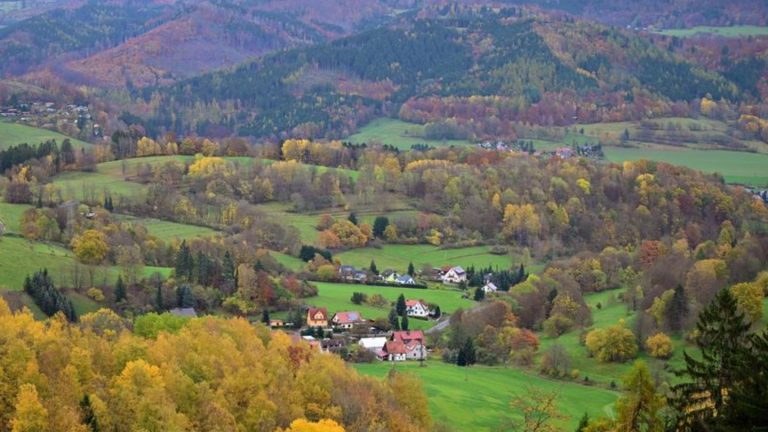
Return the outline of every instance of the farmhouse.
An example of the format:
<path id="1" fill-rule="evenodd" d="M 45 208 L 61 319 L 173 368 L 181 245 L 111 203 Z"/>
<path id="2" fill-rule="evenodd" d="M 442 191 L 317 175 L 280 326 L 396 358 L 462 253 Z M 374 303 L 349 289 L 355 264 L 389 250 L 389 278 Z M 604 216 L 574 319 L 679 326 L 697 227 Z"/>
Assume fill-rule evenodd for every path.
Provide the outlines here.
<path id="1" fill-rule="evenodd" d="M 406 359 L 411 360 L 422 360 L 427 358 L 427 352 L 424 337 L 424 333 L 421 331 L 394 331 L 391 337 L 391 340 L 402 344 L 405 350 Z"/>
<path id="2" fill-rule="evenodd" d="M 421 318 L 427 318 L 429 315 L 429 309 L 428 305 L 421 300 L 406 300 L 406 315 Z"/>
<path id="3" fill-rule="evenodd" d="M 402 275 L 396 278 L 396 283 L 400 285 L 415 285 L 416 283 L 412 276 L 405 274 L 407 275 Z"/>
<path id="4" fill-rule="evenodd" d="M 353 311 L 347 312 L 339 312 L 335 314 L 332 320 L 332 323 L 335 328 L 345 329 L 349 329 L 353 328 L 355 324 L 365 323 L 365 321 L 362 317 L 359 312 Z"/>
<path id="5" fill-rule="evenodd" d="M 459 266 L 449 268 L 441 278 L 444 284 L 458 284 L 467 281 L 467 276 L 465 270 Z"/>
<path id="6" fill-rule="evenodd" d="M 339 267 L 339 276 L 342 280 L 350 282 L 357 282 L 364 283 L 368 280 L 368 275 L 366 271 L 356 269 L 355 266 L 343 265 Z"/>
<path id="7" fill-rule="evenodd" d="M 407 351 L 405 346 L 402 342 L 398 341 L 387 341 L 383 350 L 383 354 L 382 358 L 389 361 L 405 361 L 407 358 Z"/>
<path id="8" fill-rule="evenodd" d="M 497 286 L 492 282 L 488 282 L 481 288 L 484 293 L 486 294 L 491 293 L 499 291 L 498 290 Z"/>
<path id="9" fill-rule="evenodd" d="M 326 308 L 309 308 L 307 312 L 306 323 L 308 327 L 315 327 L 328 328 L 328 314 Z"/>

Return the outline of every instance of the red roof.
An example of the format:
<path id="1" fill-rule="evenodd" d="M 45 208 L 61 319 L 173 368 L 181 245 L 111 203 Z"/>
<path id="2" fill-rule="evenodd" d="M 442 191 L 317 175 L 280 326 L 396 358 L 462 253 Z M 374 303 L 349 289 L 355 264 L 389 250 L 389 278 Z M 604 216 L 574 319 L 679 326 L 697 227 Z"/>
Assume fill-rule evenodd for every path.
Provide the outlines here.
<path id="1" fill-rule="evenodd" d="M 420 304 L 426 307 L 426 303 L 422 300 L 406 300 L 406 306 L 408 307 L 412 307 L 418 304 Z"/>
<path id="2" fill-rule="evenodd" d="M 322 318 L 327 320 L 327 309 L 323 307 L 320 308 L 309 308 L 308 311 L 308 316 L 312 318 L 313 319 L 315 319 L 315 315 L 320 312 L 323 316 L 324 317 Z"/>
<path id="3" fill-rule="evenodd" d="M 349 312 L 337 312 L 333 319 L 334 322 L 340 324 L 352 324 L 364 321 L 359 312 L 355 311 L 351 311 Z"/>
<path id="4" fill-rule="evenodd" d="M 405 344 L 409 344 L 412 342 L 418 342 L 424 345 L 424 333 L 420 330 L 415 331 L 394 331 L 391 338 L 393 341 L 397 341 Z"/>
<path id="5" fill-rule="evenodd" d="M 399 341 L 388 341 L 385 346 L 385 351 L 389 354 L 406 354 L 406 349 L 403 343 Z"/>

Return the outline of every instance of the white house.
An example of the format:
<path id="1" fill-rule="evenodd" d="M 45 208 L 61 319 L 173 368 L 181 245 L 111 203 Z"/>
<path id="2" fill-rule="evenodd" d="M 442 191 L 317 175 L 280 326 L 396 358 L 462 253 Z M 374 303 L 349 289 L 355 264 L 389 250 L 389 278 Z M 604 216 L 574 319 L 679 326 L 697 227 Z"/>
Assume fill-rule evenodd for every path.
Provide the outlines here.
<path id="1" fill-rule="evenodd" d="M 379 351 L 383 349 L 388 339 L 385 337 L 372 337 L 368 338 L 361 338 L 358 343 L 358 345 L 367 350 L 375 352 Z"/>
<path id="2" fill-rule="evenodd" d="M 484 293 L 486 294 L 491 293 L 499 291 L 498 290 L 497 286 L 492 282 L 489 282 L 481 288 Z"/>
<path id="3" fill-rule="evenodd" d="M 425 343 L 424 333 L 421 331 L 396 331 L 392 333 L 391 341 L 399 342 L 404 346 L 405 356 L 407 360 L 426 360 L 427 356 L 427 351 Z"/>
<path id="4" fill-rule="evenodd" d="M 429 315 L 429 309 L 428 305 L 421 300 L 406 300 L 406 315 L 421 318 L 427 318 Z"/>
<path id="5" fill-rule="evenodd" d="M 405 361 L 407 358 L 407 352 L 406 348 L 402 342 L 398 341 L 389 341 L 385 343 L 384 354 L 384 358 L 389 361 Z"/>
<path id="6" fill-rule="evenodd" d="M 405 274 L 407 275 L 402 275 L 398 277 L 397 276 L 396 283 L 397 283 L 401 285 L 415 285 L 416 283 L 412 276 Z"/>
<path id="7" fill-rule="evenodd" d="M 441 278 L 444 284 L 457 284 L 467 281 L 467 276 L 465 271 L 461 266 L 457 266 L 449 269 Z"/>

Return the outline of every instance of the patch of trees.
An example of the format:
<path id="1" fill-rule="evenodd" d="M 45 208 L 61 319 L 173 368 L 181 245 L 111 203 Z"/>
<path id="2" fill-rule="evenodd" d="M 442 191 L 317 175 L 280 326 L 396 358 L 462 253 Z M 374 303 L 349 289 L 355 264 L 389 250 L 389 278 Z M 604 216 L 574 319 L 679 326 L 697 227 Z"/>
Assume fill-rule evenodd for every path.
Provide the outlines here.
<path id="1" fill-rule="evenodd" d="M 29 274 L 25 279 L 23 288 L 25 293 L 29 295 L 37 305 L 46 315 L 51 316 L 60 312 L 71 322 L 76 322 L 78 317 L 71 300 L 55 287 L 53 280 L 49 275 L 47 268 L 34 273 L 30 278 Z"/>

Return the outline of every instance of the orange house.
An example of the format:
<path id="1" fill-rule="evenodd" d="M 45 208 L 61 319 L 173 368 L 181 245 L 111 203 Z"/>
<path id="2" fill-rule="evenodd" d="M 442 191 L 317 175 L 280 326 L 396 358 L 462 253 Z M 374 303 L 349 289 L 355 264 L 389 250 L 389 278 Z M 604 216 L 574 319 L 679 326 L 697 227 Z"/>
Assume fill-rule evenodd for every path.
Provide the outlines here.
<path id="1" fill-rule="evenodd" d="M 306 323 L 308 327 L 315 327 L 328 328 L 328 314 L 326 308 L 309 308 L 307 314 Z"/>

